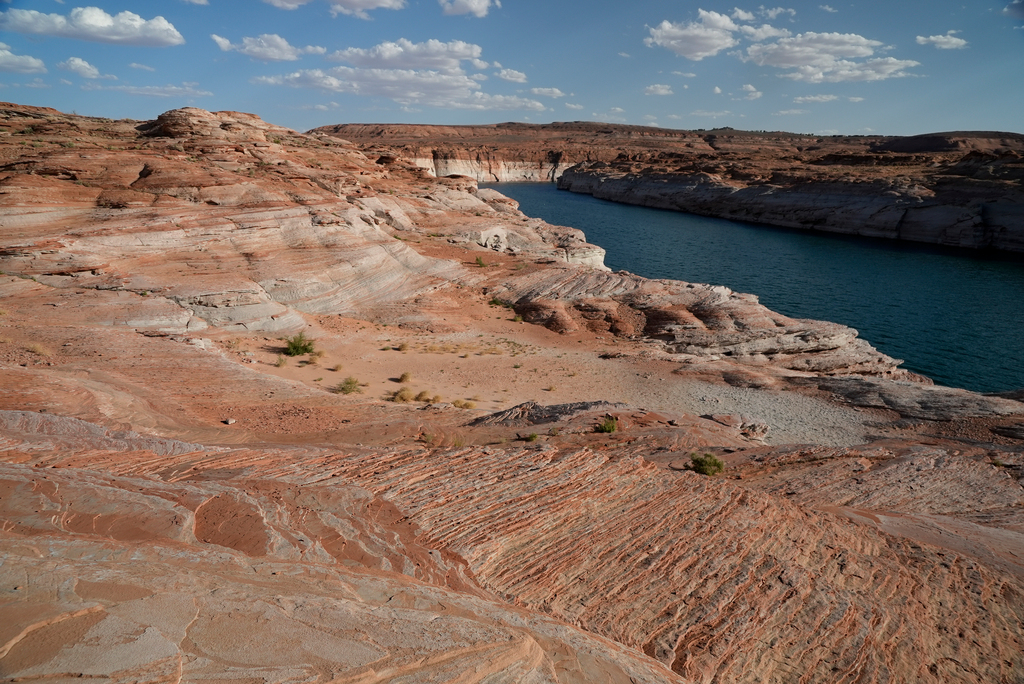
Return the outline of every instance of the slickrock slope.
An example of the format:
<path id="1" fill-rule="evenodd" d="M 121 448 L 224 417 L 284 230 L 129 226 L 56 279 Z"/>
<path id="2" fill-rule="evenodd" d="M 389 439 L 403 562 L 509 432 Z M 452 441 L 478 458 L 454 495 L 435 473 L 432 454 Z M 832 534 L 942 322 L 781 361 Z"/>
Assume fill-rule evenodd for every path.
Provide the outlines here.
<path id="1" fill-rule="evenodd" d="M 54 453 L 38 448 L 3 469 L 4 480 L 16 495 L 5 497 L 3 538 L 29 606 L 68 579 L 69 568 L 37 569 L 63 554 L 74 554 L 79 583 L 46 609 L 83 620 L 76 645 L 51 657 L 51 666 L 80 654 L 89 666 L 100 669 L 89 646 L 146 627 L 147 609 L 176 605 L 177 612 L 121 648 L 151 668 L 162 663 L 187 675 L 211 673 L 226 664 L 236 677 L 267 667 L 292 648 L 293 669 L 337 675 L 410 668 L 410 649 L 432 666 L 431 649 L 444 648 L 446 665 L 507 681 L 524 681 L 568 662 L 566 682 L 598 654 L 589 674 L 616 670 L 657 682 L 659 673 L 614 647 L 600 652 L 577 631 L 489 603 L 487 590 L 522 608 L 538 611 L 615 640 L 659 660 L 687 681 L 1020 682 L 1024 666 L 1024 567 L 991 569 L 969 553 L 893 537 L 734 482 L 663 470 L 637 457 L 635 448 L 598 451 L 541 448 L 395 451 L 357 454 L 295 449 L 218 451 L 169 456 L 130 452 Z M 957 469 L 944 469 L 934 459 L 959 459 L 936 450 L 924 482 L 949 493 L 966 472 L 988 492 L 985 499 L 950 503 L 973 510 L 1019 509 L 1024 493 L 995 469 L 960 458 Z M 217 631 L 220 612 L 241 621 L 263 647 L 259 658 Z M 146 555 L 121 561 L 121 544 L 143 540 Z M 867 456 L 890 468 L 885 455 L 847 451 L 846 462 Z M 491 671 L 480 671 L 479 658 L 495 659 Z M 453 617 L 424 623 L 431 610 Z M 908 463 L 907 475 L 921 470 L 921 459 Z M 23 675 L 38 671 L 16 659 Z M 817 491 L 811 497 L 828 500 L 837 494 Z M 876 496 L 873 505 L 902 505 Z M 396 640 L 386 630 L 413 632 Z M 435 681 L 426 669 L 415 681 Z"/>
<path id="2" fill-rule="evenodd" d="M 667 669 L 626 648 L 498 600 L 476 584 L 461 558 L 419 545 L 416 527 L 392 505 L 361 489 L 332 479 L 317 486 L 261 477 L 250 480 L 181 466 L 142 477 L 124 477 L 68 468 L 42 471 L 29 465 L 0 464 L 0 503 L 3 586 L 0 590 L 0 671 L 5 678 L 52 681 L 81 678 L 123 682 L 234 681 L 325 681 L 507 682 L 678 681 Z M 152 460 L 154 455 L 126 450 L 109 454 L 114 460 Z"/>
<path id="3" fill-rule="evenodd" d="M 99 120 L 11 104 L 0 106 L 0 670 L 10 680 L 314 682 L 1020 682 L 1024 681 L 1024 406 L 1017 395 L 980 396 L 913 377 L 842 325 L 781 317 L 748 296 L 723 288 L 611 274 L 581 232 L 524 216 L 513 201 L 465 176 L 437 177 L 397 154 L 363 152 L 333 136 L 297 134 L 243 113 L 177 109 L 149 122 Z M 691 455 L 708 453 L 725 461 L 725 474 L 707 478 L 690 471 Z M 314 343 L 312 352 L 287 357 L 285 339 L 301 332 Z"/>
<path id="4" fill-rule="evenodd" d="M 1024 135 L 998 132 L 950 132 L 899 138 L 878 136 L 824 137 L 774 132 L 753 132 L 728 129 L 681 131 L 642 127 L 578 122 L 543 125 L 507 124 L 474 127 L 337 125 L 316 130 L 350 140 L 369 152 L 406 156 L 438 175 L 461 173 L 485 181 L 556 180 L 560 188 L 609 200 L 771 225 L 933 243 L 958 247 L 1024 252 Z"/>

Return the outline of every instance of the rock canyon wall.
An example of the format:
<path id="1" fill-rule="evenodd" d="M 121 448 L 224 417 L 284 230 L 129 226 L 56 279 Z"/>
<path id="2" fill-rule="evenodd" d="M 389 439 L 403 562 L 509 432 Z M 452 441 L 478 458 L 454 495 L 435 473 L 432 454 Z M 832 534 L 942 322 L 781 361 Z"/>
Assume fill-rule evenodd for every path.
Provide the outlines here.
<path id="1" fill-rule="evenodd" d="M 938 244 L 955 247 L 1024 252 L 1024 135 L 998 132 L 955 132 L 898 138 L 875 136 L 818 136 L 719 129 L 708 131 L 681 131 L 576 122 L 572 124 L 528 125 L 503 124 L 489 127 L 337 126 L 317 130 L 348 138 L 366 150 L 384 151 L 389 141 L 396 153 L 410 156 L 439 176 L 457 172 L 483 181 L 556 180 L 559 188 L 613 201 L 778 226 Z"/>

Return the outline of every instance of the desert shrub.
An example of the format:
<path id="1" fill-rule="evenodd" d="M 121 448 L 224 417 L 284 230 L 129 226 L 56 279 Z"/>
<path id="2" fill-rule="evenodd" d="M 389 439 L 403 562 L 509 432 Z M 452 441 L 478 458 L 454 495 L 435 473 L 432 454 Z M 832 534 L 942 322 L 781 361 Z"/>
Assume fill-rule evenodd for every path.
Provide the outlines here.
<path id="1" fill-rule="evenodd" d="M 603 433 L 612 433 L 617 431 L 618 427 L 617 420 L 612 417 L 606 417 L 596 428 L 596 432 Z"/>
<path id="2" fill-rule="evenodd" d="M 538 433 L 531 433 L 525 437 L 525 441 L 529 442 L 533 442 L 537 441 L 539 437 Z"/>
<path id="3" fill-rule="evenodd" d="M 388 400 L 398 403 L 409 403 L 414 400 L 415 396 L 412 390 L 407 387 L 403 387 L 391 394 Z"/>
<path id="4" fill-rule="evenodd" d="M 277 360 L 276 358 L 275 366 L 279 368 L 283 367 L 287 365 L 287 359 L 282 355 L 278 355 Z"/>
<path id="5" fill-rule="evenodd" d="M 482 257 L 481 256 L 477 256 L 475 262 L 478 267 L 485 267 L 486 265 Z"/>
<path id="6" fill-rule="evenodd" d="M 288 356 L 297 356 L 313 354 L 315 351 L 315 340 L 307 338 L 303 331 L 294 336 L 285 339 L 286 348 L 284 353 Z"/>
<path id="7" fill-rule="evenodd" d="M 362 391 L 359 381 L 350 375 L 345 380 L 334 387 L 332 391 L 336 393 L 346 394 L 361 393 Z"/>
<path id="8" fill-rule="evenodd" d="M 708 453 L 702 456 L 695 454 L 690 454 L 691 462 L 689 469 L 697 473 L 710 476 L 720 473 L 724 470 L 725 466 L 723 462 L 712 454 Z"/>
<path id="9" fill-rule="evenodd" d="M 410 382 L 412 378 L 411 373 L 407 372 L 403 372 L 399 378 L 399 383 L 406 383 Z"/>
<path id="10" fill-rule="evenodd" d="M 51 356 L 51 352 L 48 348 L 43 345 L 39 343 L 31 343 L 26 345 L 25 349 L 30 352 L 39 356 L 43 357 L 47 357 Z"/>
<path id="11" fill-rule="evenodd" d="M 415 401 L 420 402 L 431 403 L 431 395 L 426 391 L 421 391 L 415 396 Z"/>
<path id="12" fill-rule="evenodd" d="M 468 409 L 472 409 L 476 408 L 476 403 L 472 401 L 457 399 L 452 402 L 452 405 L 457 408 Z"/>
<path id="13" fill-rule="evenodd" d="M 409 344 L 405 342 L 401 342 L 396 349 L 401 352 L 406 352 L 409 348 Z"/>

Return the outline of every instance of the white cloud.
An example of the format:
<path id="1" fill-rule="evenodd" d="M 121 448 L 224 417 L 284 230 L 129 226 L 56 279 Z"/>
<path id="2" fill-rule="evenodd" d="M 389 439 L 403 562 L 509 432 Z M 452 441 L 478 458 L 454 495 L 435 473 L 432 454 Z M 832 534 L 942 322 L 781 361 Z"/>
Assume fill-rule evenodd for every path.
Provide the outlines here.
<path id="1" fill-rule="evenodd" d="M 671 86 L 662 84 L 654 84 L 645 88 L 644 93 L 648 95 L 666 96 L 674 94 L 671 88 Z"/>
<path id="2" fill-rule="evenodd" d="M 1024 20 L 1024 0 L 1014 0 L 1002 10 L 1002 13 L 1013 18 Z"/>
<path id="3" fill-rule="evenodd" d="M 815 95 L 813 96 L 807 96 L 795 97 L 793 101 L 797 104 L 812 103 L 821 103 L 834 101 L 840 98 L 835 95 Z"/>
<path id="4" fill-rule="evenodd" d="M 107 43 L 155 47 L 178 45 L 186 41 L 173 25 L 161 16 L 146 20 L 134 13 L 125 11 L 113 16 L 98 7 L 74 8 L 67 17 L 57 14 L 46 14 L 32 10 L 11 9 L 0 13 L 0 30 L 29 34 L 46 35 Z"/>
<path id="5" fill-rule="evenodd" d="M 165 86 L 150 86 L 140 87 L 123 85 L 117 86 L 103 86 L 90 83 L 81 87 L 87 91 L 115 91 L 133 95 L 157 97 L 198 97 L 213 96 L 212 92 L 197 89 L 196 83 L 184 83 L 180 86 L 169 85 Z"/>
<path id="6" fill-rule="evenodd" d="M 14 55 L 10 50 L 10 46 L 4 43 L 0 43 L 0 71 L 18 73 L 48 73 L 43 61 L 35 57 L 20 55 Z"/>
<path id="7" fill-rule="evenodd" d="M 695 116 L 716 118 L 731 115 L 731 112 L 727 110 L 723 111 L 717 111 L 697 110 L 690 113 L 691 116 Z"/>
<path id="8" fill-rule="evenodd" d="M 335 16 L 340 13 L 357 17 L 363 19 L 368 19 L 370 18 L 366 11 L 377 9 L 388 9 L 397 10 L 405 8 L 405 0 L 332 0 L 331 7 L 331 13 Z"/>
<path id="9" fill-rule="evenodd" d="M 471 60 L 475 66 L 480 64 L 481 46 L 456 40 L 445 43 L 434 39 L 421 43 L 415 43 L 403 38 L 397 41 L 381 43 L 369 49 L 350 48 L 332 53 L 327 58 L 333 61 L 341 61 L 363 68 L 424 69 L 458 70 L 462 60 Z"/>
<path id="10" fill-rule="evenodd" d="M 679 115 L 671 114 L 666 117 L 673 120 L 679 120 L 683 118 Z"/>
<path id="11" fill-rule="evenodd" d="M 405 0 L 331 0 L 331 12 L 333 16 L 344 14 L 354 16 L 366 20 L 371 19 L 366 11 L 378 9 L 391 9 L 396 10 L 405 8 Z M 265 3 L 272 5 L 281 9 L 295 10 L 313 0 L 264 0 Z"/>
<path id="12" fill-rule="evenodd" d="M 851 81 L 868 81 L 907 76 L 906 69 L 920 65 L 916 61 L 891 58 L 876 58 L 861 62 L 852 59 L 872 57 L 876 48 L 882 47 L 882 43 L 854 34 L 824 33 L 808 32 L 791 37 L 783 38 L 772 44 L 756 44 L 748 47 L 744 61 L 751 61 L 758 65 L 793 70 L 781 76 L 791 79 L 813 83 Z"/>
<path id="13" fill-rule="evenodd" d="M 848 101 L 852 103 L 860 102 L 864 101 L 865 98 L 861 97 L 853 96 L 847 98 Z"/>
<path id="14" fill-rule="evenodd" d="M 583 109 L 583 105 L 570 103 L 565 103 L 565 105 L 568 109 L 577 110 L 581 110 Z"/>
<path id="15" fill-rule="evenodd" d="M 270 4 L 281 9 L 292 10 L 296 9 L 312 0 L 264 0 L 265 3 Z"/>
<path id="16" fill-rule="evenodd" d="M 916 36 L 916 42 L 920 45 L 933 45 L 938 49 L 960 49 L 964 48 L 968 45 L 968 41 L 958 38 L 952 35 L 960 31 L 950 31 L 945 35 L 938 35 L 926 37 L 922 36 Z"/>
<path id="17" fill-rule="evenodd" d="M 722 94 L 722 91 L 720 87 L 716 86 L 715 88 L 714 86 L 713 92 L 716 94 Z"/>
<path id="18" fill-rule="evenodd" d="M 530 92 L 534 95 L 555 98 L 565 97 L 565 94 L 559 88 L 532 88 Z"/>
<path id="19" fill-rule="evenodd" d="M 625 58 L 629 58 L 632 56 L 631 55 L 625 52 L 620 52 L 617 54 L 621 57 Z"/>
<path id="20" fill-rule="evenodd" d="M 526 109 L 536 111 L 545 111 L 546 107 L 538 101 L 514 96 L 490 95 L 479 91 L 480 85 L 460 71 L 442 72 L 431 70 L 360 68 L 340 66 L 325 71 L 318 69 L 297 71 L 287 75 L 258 77 L 254 83 L 315 89 L 390 99 L 403 106 L 417 105 L 451 109 L 496 110 Z"/>
<path id="21" fill-rule="evenodd" d="M 734 10 L 731 16 L 735 19 L 742 21 L 754 21 L 756 17 L 753 13 L 748 11 L 742 10 L 738 8 L 734 8 Z"/>
<path id="22" fill-rule="evenodd" d="M 827 5 L 820 5 L 819 8 L 824 11 L 830 13 L 837 13 L 838 11 L 839 10 L 833 8 L 830 6 L 826 4 Z"/>
<path id="23" fill-rule="evenodd" d="M 204 6 L 209 4 L 208 0 L 182 0 L 185 2 L 191 4 L 200 5 L 204 5 Z"/>
<path id="24" fill-rule="evenodd" d="M 750 84 L 742 85 L 742 89 L 745 94 L 745 99 L 750 100 L 754 100 L 762 97 L 763 93 L 757 90 L 754 86 Z"/>
<path id="25" fill-rule="evenodd" d="M 707 57 L 716 55 L 723 50 L 736 46 L 738 42 L 731 33 L 739 28 L 728 16 L 714 12 L 710 12 L 700 9 L 698 12 L 699 22 L 675 23 L 664 20 L 656 27 L 648 27 L 650 35 L 644 42 L 650 47 L 656 45 L 670 50 L 678 55 L 694 61 L 699 61 Z"/>
<path id="26" fill-rule="evenodd" d="M 22 85 L 27 88 L 40 89 L 48 89 L 52 87 L 51 85 L 44 82 L 39 78 L 35 78 L 32 82 L 23 84 Z"/>
<path id="27" fill-rule="evenodd" d="M 691 72 L 687 72 L 673 71 L 672 74 L 678 76 L 688 78 L 695 78 L 696 74 Z"/>
<path id="28" fill-rule="evenodd" d="M 769 18 L 769 20 L 773 20 L 783 14 L 787 14 L 791 17 L 795 16 L 796 12 L 795 10 L 778 7 L 770 9 L 766 9 L 762 4 L 759 9 L 760 14 Z"/>
<path id="29" fill-rule="evenodd" d="M 134 62 L 127 65 L 131 68 L 151 72 L 155 72 L 155 68 L 139 63 Z"/>
<path id="30" fill-rule="evenodd" d="M 497 73 L 497 77 L 507 81 L 519 83 L 527 83 L 527 77 L 525 73 L 511 69 L 503 69 Z"/>
<path id="31" fill-rule="evenodd" d="M 747 26 L 740 26 L 739 29 L 742 34 L 751 41 L 758 42 L 774 38 L 787 37 L 791 35 L 790 31 L 783 29 L 778 29 L 767 24 L 764 24 L 759 27 Z"/>
<path id="32" fill-rule="evenodd" d="M 437 0 L 442 7 L 444 15 L 452 15 L 471 14 L 479 18 L 485 17 L 492 5 L 498 8 L 502 7 L 499 0 L 493 0 L 475 0 Z"/>
<path id="33" fill-rule="evenodd" d="M 617 107 L 612 107 L 609 111 L 615 114 L 620 114 L 625 112 L 625 110 L 621 108 Z"/>
<path id="34" fill-rule="evenodd" d="M 78 57 L 70 57 L 67 61 L 58 63 L 57 67 L 74 73 L 83 78 L 90 79 L 109 79 L 116 80 L 116 76 L 110 75 L 101 75 L 99 70 L 85 60 Z"/>
<path id="35" fill-rule="evenodd" d="M 788 110 L 784 110 L 773 113 L 773 115 L 777 116 L 798 115 L 809 113 L 809 110 L 797 109 L 790 109 Z"/>
<path id="36" fill-rule="evenodd" d="M 299 48 L 290 45 L 287 40 L 275 34 L 263 34 L 257 37 L 243 37 L 241 44 L 233 44 L 227 39 L 211 33 L 211 38 L 219 47 L 223 51 L 235 51 L 255 59 L 263 61 L 293 61 L 298 60 L 302 54 L 323 54 L 327 51 L 324 47 L 310 46 Z"/>

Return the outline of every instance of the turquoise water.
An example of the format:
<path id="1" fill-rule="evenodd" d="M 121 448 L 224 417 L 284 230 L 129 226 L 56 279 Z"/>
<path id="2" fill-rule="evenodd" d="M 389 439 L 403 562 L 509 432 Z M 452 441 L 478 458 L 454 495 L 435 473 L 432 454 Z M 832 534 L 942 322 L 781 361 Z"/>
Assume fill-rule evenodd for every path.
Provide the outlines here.
<path id="1" fill-rule="evenodd" d="M 520 202 L 521 211 L 554 224 L 576 227 L 586 232 L 588 241 L 607 249 L 606 264 L 614 270 L 626 270 L 643 276 L 724 285 L 736 291 L 756 294 L 765 306 L 793 317 L 834 321 L 856 328 L 872 345 L 891 356 L 906 360 L 902 367 L 927 376 L 941 384 L 985 392 L 1024 389 L 1024 256 L 994 256 L 887 240 L 809 233 L 619 204 L 558 190 L 553 183 L 505 183 L 488 185 Z"/>

